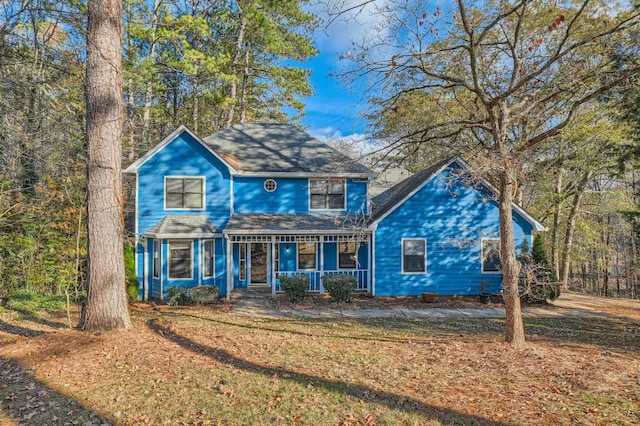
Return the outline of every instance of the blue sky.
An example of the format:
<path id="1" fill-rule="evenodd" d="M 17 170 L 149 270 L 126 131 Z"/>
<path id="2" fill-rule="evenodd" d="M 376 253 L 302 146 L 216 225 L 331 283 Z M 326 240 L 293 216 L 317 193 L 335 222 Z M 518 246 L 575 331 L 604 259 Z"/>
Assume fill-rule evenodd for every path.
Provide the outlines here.
<path id="1" fill-rule="evenodd" d="M 360 39 L 364 33 L 374 22 L 376 18 L 365 9 L 354 20 L 347 17 L 337 20 L 327 27 L 318 29 L 314 37 L 314 43 L 319 52 L 316 57 L 301 65 L 312 69 L 311 82 L 315 92 L 314 96 L 303 99 L 306 104 L 306 116 L 303 120 L 303 124 L 307 126 L 310 133 L 319 138 L 342 138 L 346 137 L 361 139 L 366 126 L 366 121 L 359 117 L 365 106 L 364 89 L 359 91 L 355 88 L 346 88 L 332 73 L 338 72 L 348 64 L 340 60 L 339 56 L 352 48 L 352 42 Z M 326 17 L 322 11 L 319 11 L 320 18 Z M 359 0 L 349 0 L 354 4 Z"/>

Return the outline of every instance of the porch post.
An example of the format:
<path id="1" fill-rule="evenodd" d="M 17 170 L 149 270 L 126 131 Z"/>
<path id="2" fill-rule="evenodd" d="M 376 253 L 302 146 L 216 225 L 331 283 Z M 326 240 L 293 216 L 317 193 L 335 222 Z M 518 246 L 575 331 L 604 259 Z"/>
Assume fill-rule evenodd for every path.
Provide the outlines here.
<path id="1" fill-rule="evenodd" d="M 368 250 L 367 277 L 367 291 L 372 294 L 372 278 L 373 274 L 372 269 L 372 235 L 368 235 L 367 238 Z"/>
<path id="2" fill-rule="evenodd" d="M 276 267 L 275 262 L 276 262 L 275 253 L 275 236 L 271 235 L 271 245 L 270 264 L 271 276 L 270 280 L 271 292 L 274 296 L 276 292 L 276 270 L 275 272 Z"/>
<path id="3" fill-rule="evenodd" d="M 324 287 L 322 283 L 322 278 L 324 274 L 324 236 L 320 236 L 320 246 L 319 244 L 320 250 L 320 261 L 319 288 L 320 294 L 324 294 Z"/>
<path id="4" fill-rule="evenodd" d="M 233 286 L 233 257 L 232 244 L 229 235 L 225 235 L 227 248 L 226 253 L 227 253 L 226 260 L 227 275 L 226 290 L 227 288 L 226 297 L 228 301 L 230 298 L 230 294 L 232 290 Z"/>

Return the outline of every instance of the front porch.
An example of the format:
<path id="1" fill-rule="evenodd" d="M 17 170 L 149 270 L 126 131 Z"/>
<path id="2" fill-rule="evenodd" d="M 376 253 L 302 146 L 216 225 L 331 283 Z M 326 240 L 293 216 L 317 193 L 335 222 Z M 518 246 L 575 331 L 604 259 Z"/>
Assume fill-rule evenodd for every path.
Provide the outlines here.
<path id="1" fill-rule="evenodd" d="M 273 294 L 282 293 L 279 277 L 303 274 L 310 277 L 309 292 L 323 294 L 322 277 L 327 274 L 347 274 L 357 277 L 356 291 L 371 292 L 371 235 L 364 233 L 357 234 L 319 235 L 226 235 L 227 241 L 228 264 L 229 286 L 227 294 L 237 288 L 267 288 Z"/>

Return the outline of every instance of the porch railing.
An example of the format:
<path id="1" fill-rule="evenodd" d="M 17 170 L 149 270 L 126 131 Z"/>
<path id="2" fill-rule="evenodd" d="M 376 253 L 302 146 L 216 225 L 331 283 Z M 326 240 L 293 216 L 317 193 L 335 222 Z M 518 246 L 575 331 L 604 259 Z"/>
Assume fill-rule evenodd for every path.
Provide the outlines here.
<path id="1" fill-rule="evenodd" d="M 309 287 L 307 291 L 311 293 L 320 293 L 324 292 L 321 281 L 321 276 L 328 274 L 344 274 L 354 276 L 357 278 L 356 291 L 369 291 L 369 271 L 364 269 L 357 269 L 355 270 L 336 270 L 314 271 L 284 271 L 276 272 L 275 289 L 275 293 L 282 293 L 285 291 L 281 289 L 279 277 L 284 276 L 306 275 L 310 277 Z"/>

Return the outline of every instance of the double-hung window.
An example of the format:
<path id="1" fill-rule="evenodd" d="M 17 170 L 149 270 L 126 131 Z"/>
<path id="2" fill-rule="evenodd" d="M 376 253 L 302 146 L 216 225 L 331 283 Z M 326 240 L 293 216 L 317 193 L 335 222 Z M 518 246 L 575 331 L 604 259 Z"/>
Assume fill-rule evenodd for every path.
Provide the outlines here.
<path id="1" fill-rule="evenodd" d="M 499 243 L 500 243 L 499 239 L 482 239 L 482 273 L 499 273 L 501 270 Z"/>
<path id="2" fill-rule="evenodd" d="M 200 177 L 165 177 L 165 204 L 167 209 L 202 209 L 204 206 L 204 178 Z"/>
<path id="3" fill-rule="evenodd" d="M 353 242 L 338 242 L 339 248 L 339 269 L 355 269 L 357 266 L 356 254 L 357 250 L 357 243 Z"/>
<path id="4" fill-rule="evenodd" d="M 203 246 L 203 277 L 209 278 L 214 276 L 214 240 L 205 240 Z"/>
<path id="5" fill-rule="evenodd" d="M 310 203 L 310 210 L 345 210 L 345 188 L 346 184 L 344 179 L 309 179 Z"/>
<path id="6" fill-rule="evenodd" d="M 193 258 L 192 241 L 169 241 L 169 279 L 193 279 Z"/>
<path id="7" fill-rule="evenodd" d="M 298 269 L 303 270 L 316 270 L 316 243 L 303 242 L 298 244 Z"/>
<path id="8" fill-rule="evenodd" d="M 402 273 L 422 273 L 426 272 L 426 239 L 402 239 Z"/>

